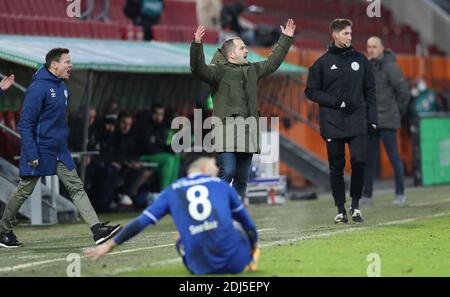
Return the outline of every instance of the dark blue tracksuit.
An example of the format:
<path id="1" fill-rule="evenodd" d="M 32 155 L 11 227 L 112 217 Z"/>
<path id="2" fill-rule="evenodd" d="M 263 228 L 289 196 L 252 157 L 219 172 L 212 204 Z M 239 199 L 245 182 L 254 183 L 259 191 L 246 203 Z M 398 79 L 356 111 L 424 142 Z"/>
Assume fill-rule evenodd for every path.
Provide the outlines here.
<path id="1" fill-rule="evenodd" d="M 64 80 L 55 76 L 42 66 L 33 76 L 32 81 L 26 93 L 20 119 L 18 126 L 18 130 L 22 137 L 21 156 L 19 169 L 21 177 L 26 176 L 47 176 L 56 174 L 56 169 L 57 161 L 62 161 L 69 171 L 73 170 L 75 167 L 74 161 L 70 155 L 67 144 L 68 128 L 66 115 L 68 104 L 68 90 Z M 39 160 L 39 166 L 34 168 L 28 165 L 28 161 Z"/>

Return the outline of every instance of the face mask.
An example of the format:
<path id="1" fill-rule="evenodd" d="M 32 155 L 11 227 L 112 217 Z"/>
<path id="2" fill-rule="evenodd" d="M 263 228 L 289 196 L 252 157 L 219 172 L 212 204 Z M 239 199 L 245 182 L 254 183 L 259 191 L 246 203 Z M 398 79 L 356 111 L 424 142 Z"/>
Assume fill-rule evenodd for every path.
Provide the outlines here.
<path id="1" fill-rule="evenodd" d="M 427 88 L 427 86 L 425 82 L 422 81 L 418 83 L 417 87 L 420 92 L 422 92 L 426 90 Z"/>
<path id="2" fill-rule="evenodd" d="M 411 96 L 413 97 L 417 97 L 419 94 L 419 90 L 416 88 L 412 88 L 411 91 Z"/>

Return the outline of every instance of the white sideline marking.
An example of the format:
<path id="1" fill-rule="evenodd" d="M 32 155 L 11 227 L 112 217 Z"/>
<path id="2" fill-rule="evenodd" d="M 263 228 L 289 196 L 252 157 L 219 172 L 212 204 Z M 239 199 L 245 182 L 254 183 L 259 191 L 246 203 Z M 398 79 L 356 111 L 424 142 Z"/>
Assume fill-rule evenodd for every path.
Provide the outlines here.
<path id="1" fill-rule="evenodd" d="M 35 262 L 26 263 L 18 265 L 0 268 L 0 272 L 8 272 L 21 269 L 28 268 L 32 267 L 46 264 L 59 262 L 64 261 L 66 261 L 66 258 L 56 258 L 58 259 L 53 259 Z M 128 253 L 143 250 L 148 250 L 158 248 L 162 248 L 172 246 L 174 246 L 174 244 L 167 244 L 163 245 L 159 245 L 147 247 L 118 251 L 107 254 L 109 255 L 113 255 L 117 254 Z M 81 258 L 86 258 L 86 256 L 81 256 Z"/>
<path id="2" fill-rule="evenodd" d="M 318 238 L 326 237 L 338 234 L 356 231 L 361 230 L 366 230 L 373 227 L 352 227 L 347 229 L 304 236 L 293 238 L 291 239 L 275 241 L 270 243 L 262 244 L 259 246 L 262 248 L 270 247 L 276 245 L 281 245 L 293 242 Z M 9 266 L 0 268 L 0 272 L 8 272 L 42 265 L 59 262 L 66 261 L 66 258 L 56 258 L 58 259 L 53 259 L 35 262 L 26 263 L 13 266 Z M 450 211 L 445 213 L 440 213 L 421 217 L 417 217 L 392 221 L 383 223 L 378 223 L 374 227 L 406 223 L 420 219 L 427 218 L 432 218 L 450 215 Z M 113 255 L 127 253 L 144 250 L 173 246 L 176 244 L 170 243 L 172 244 L 158 245 L 149 247 L 145 247 L 133 249 L 118 251 L 107 254 L 108 255 Z M 176 262 L 180 259 L 174 258 L 153 263 L 151 266 L 158 266 Z M 277 230 L 274 228 L 267 228 L 258 230 L 258 232 L 263 232 L 273 230 Z M 81 256 L 81 258 L 86 258 L 85 256 Z"/>
<path id="3" fill-rule="evenodd" d="M 386 226 L 407 223 L 421 219 L 429 218 L 433 218 L 450 215 L 450 212 L 443 213 L 438 213 L 433 215 L 429 215 L 421 217 L 416 217 L 405 219 L 396 220 L 387 222 L 379 223 L 375 225 L 367 227 L 351 227 L 346 229 L 334 231 L 302 236 L 290 239 L 276 241 L 260 245 L 261 249 L 262 248 L 270 247 L 276 245 L 282 245 L 293 242 L 314 239 L 318 238 L 327 237 L 343 233 L 347 233 L 357 231 L 362 231 L 367 230 L 374 227 Z"/>
<path id="4" fill-rule="evenodd" d="M 0 272 L 8 272 L 28 268 L 42 265 L 47 264 L 59 262 L 66 261 L 66 258 L 55 258 L 57 259 L 52 259 L 41 261 L 26 263 L 13 266 L 9 266 L 0 268 Z M 145 250 L 175 246 L 172 242 L 171 244 L 159 245 L 152 246 L 125 250 L 118 251 L 107 254 L 107 255 L 112 255 L 128 253 Z M 163 265 L 168 264 L 174 262 L 175 259 L 169 259 L 171 260 L 166 260 L 153 263 L 153 264 L 149 266 L 155 266 Z M 259 229 L 258 232 L 263 232 L 275 230 L 277 229 L 273 228 L 265 228 L 263 229 Z M 81 258 L 86 258 L 86 256 L 81 256 Z M 155 264 L 160 263 L 159 265 Z M 173 232 L 176 233 L 178 232 Z"/>
<path id="5" fill-rule="evenodd" d="M 450 202 L 450 199 L 443 199 L 439 200 L 430 202 L 425 202 L 409 204 L 406 204 L 406 206 L 423 206 L 437 204 L 448 202 Z"/>
<path id="6" fill-rule="evenodd" d="M 450 215 L 450 211 L 445 213 L 441 213 L 419 217 L 397 220 L 381 223 L 375 225 L 370 227 L 351 227 L 347 229 L 329 232 L 327 232 L 306 236 L 297 237 L 292 239 L 282 240 L 277 241 L 265 244 L 258 245 L 261 248 L 265 248 L 270 247 L 276 245 L 282 245 L 293 242 L 313 239 L 331 236 L 336 235 L 342 233 L 365 230 L 376 227 L 393 225 L 398 224 L 402 224 L 414 221 L 421 219 L 429 218 L 433 218 Z M 179 258 L 174 258 L 152 263 L 150 266 L 162 266 L 174 263 L 181 262 L 181 258 L 177 257 Z M 269 230 L 277 230 L 274 228 L 266 228 Z M 259 232 L 267 229 L 260 229 Z"/>

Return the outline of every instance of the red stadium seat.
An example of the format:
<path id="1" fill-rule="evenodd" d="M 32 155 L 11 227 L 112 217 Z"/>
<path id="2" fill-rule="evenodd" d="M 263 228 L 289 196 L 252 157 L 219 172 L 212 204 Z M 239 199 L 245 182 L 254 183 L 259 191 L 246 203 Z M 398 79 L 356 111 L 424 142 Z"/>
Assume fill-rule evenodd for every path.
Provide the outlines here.
<path id="1" fill-rule="evenodd" d="M 6 34 L 8 33 L 7 28 L 7 18 L 5 16 L 1 15 L 0 16 L 0 34 Z"/>

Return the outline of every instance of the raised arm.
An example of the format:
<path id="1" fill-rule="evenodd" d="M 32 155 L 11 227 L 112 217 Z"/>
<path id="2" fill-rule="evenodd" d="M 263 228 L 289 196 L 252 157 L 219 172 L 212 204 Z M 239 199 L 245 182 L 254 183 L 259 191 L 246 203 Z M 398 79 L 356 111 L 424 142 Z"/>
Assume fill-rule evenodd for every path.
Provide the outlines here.
<path id="1" fill-rule="evenodd" d="M 11 87 L 15 80 L 15 76 L 12 74 L 13 75 L 5 76 L 0 82 L 0 94 L 2 94 L 4 90 L 5 91 Z"/>
<path id="2" fill-rule="evenodd" d="M 199 26 L 194 34 L 194 39 L 191 45 L 190 50 L 190 64 L 191 72 L 196 76 L 203 81 L 210 84 L 214 83 L 217 79 L 216 78 L 216 66 L 212 65 L 205 65 L 205 59 L 203 50 L 202 39 L 205 34 L 205 29 L 203 26 Z"/>
<path id="3" fill-rule="evenodd" d="M 266 76 L 274 72 L 279 68 L 286 56 L 293 41 L 293 37 L 295 32 L 296 26 L 293 20 L 289 19 L 287 22 L 285 27 L 280 26 L 281 30 L 281 35 L 271 54 L 267 60 L 260 62 L 256 63 L 259 78 Z"/>

